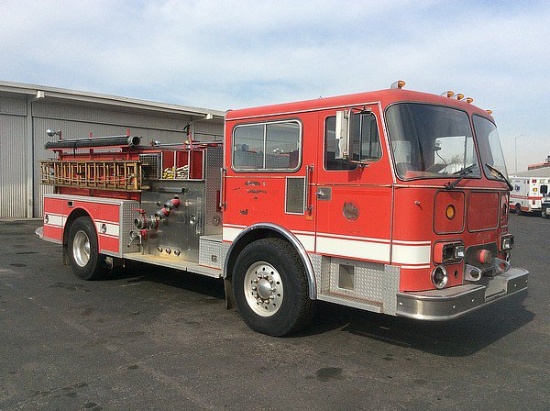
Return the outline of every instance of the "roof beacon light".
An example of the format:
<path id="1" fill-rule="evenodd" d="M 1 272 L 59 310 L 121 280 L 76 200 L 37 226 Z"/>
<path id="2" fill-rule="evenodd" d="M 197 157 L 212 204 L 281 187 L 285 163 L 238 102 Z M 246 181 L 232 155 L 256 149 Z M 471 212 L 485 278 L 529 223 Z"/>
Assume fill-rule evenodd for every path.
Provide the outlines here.
<path id="1" fill-rule="evenodd" d="M 393 89 L 402 89 L 405 85 L 406 84 L 405 81 L 401 80 L 398 80 L 392 84 L 390 88 Z"/>
<path id="2" fill-rule="evenodd" d="M 447 91 L 442 93 L 441 96 L 449 98 L 453 97 L 455 93 L 453 91 L 449 90 Z"/>
<path id="3" fill-rule="evenodd" d="M 470 104 L 474 101 L 474 99 L 470 97 L 466 97 L 464 101 Z"/>
<path id="4" fill-rule="evenodd" d="M 492 115 L 493 111 L 489 109 L 485 111 L 490 115 Z"/>
<path id="5" fill-rule="evenodd" d="M 464 97 L 465 96 L 461 93 L 459 93 L 456 95 L 456 99 L 458 100 L 462 100 Z"/>

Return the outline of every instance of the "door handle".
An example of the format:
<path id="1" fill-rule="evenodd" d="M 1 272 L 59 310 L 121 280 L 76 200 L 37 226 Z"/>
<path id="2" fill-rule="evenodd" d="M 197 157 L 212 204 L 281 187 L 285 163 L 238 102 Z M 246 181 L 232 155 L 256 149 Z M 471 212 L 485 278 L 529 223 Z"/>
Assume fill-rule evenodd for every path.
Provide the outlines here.
<path id="1" fill-rule="evenodd" d="M 319 200 L 323 200 L 328 201 L 326 200 L 331 200 L 332 196 L 332 188 L 330 187 L 319 187 L 317 190 L 316 195 L 318 199 Z"/>

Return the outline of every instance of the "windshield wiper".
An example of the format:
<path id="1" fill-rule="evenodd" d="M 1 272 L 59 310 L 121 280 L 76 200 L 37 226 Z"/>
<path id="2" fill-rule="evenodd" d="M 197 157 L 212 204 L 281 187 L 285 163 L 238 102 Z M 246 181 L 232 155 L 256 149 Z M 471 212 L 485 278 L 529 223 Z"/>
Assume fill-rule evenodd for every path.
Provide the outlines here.
<path id="1" fill-rule="evenodd" d="M 485 164 L 485 166 L 491 170 L 496 176 L 501 178 L 507 185 L 510 191 L 513 191 L 514 187 L 513 186 L 505 176 L 504 174 L 494 167 L 488 164 Z"/>
<path id="2" fill-rule="evenodd" d="M 454 189 L 465 177 L 468 174 L 472 173 L 474 168 L 477 167 L 477 164 L 473 164 L 469 166 L 460 170 L 460 171 L 453 173 L 454 174 L 459 176 L 456 180 L 451 183 L 452 182 L 449 182 L 444 185 L 445 189 L 450 190 Z"/>

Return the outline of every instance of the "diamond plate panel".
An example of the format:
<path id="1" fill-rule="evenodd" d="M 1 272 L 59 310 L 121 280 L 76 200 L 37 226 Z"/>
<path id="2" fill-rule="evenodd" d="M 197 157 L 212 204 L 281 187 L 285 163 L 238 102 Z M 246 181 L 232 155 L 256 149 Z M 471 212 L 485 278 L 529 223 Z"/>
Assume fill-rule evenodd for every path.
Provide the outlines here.
<path id="1" fill-rule="evenodd" d="M 209 147 L 207 150 L 205 164 L 205 183 L 206 187 L 205 196 L 205 204 L 204 235 L 217 235 L 222 233 L 222 217 L 218 205 L 219 201 L 218 194 L 221 187 L 221 171 L 223 156 L 223 152 L 221 147 Z"/>
<path id="2" fill-rule="evenodd" d="M 222 256 L 222 235 L 214 235 L 212 236 L 204 236 L 200 238 L 199 253 L 199 264 L 209 267 L 216 268 L 221 268 L 223 263 Z"/>
<path id="3" fill-rule="evenodd" d="M 137 214 L 135 210 L 139 207 L 139 203 L 135 201 L 127 200 L 122 200 L 120 209 L 119 244 L 120 256 L 121 258 L 123 253 L 132 252 L 138 252 L 140 251 L 139 247 L 136 242 L 132 243 L 128 248 L 128 245 L 131 241 L 130 236 L 130 232 L 134 226 L 133 221 Z"/>

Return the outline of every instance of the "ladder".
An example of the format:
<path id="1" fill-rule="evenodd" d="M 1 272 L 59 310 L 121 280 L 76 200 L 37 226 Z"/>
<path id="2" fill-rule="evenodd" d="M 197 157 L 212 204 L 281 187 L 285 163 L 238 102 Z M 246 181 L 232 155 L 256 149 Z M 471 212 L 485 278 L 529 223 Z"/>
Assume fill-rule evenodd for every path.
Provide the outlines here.
<path id="1" fill-rule="evenodd" d="M 147 188 L 142 186 L 142 182 L 141 163 L 134 161 L 69 161 L 49 160 L 41 162 L 41 180 L 42 184 L 51 185 L 61 187 L 71 187 L 106 190 L 133 192 L 139 192 Z"/>

